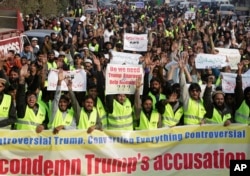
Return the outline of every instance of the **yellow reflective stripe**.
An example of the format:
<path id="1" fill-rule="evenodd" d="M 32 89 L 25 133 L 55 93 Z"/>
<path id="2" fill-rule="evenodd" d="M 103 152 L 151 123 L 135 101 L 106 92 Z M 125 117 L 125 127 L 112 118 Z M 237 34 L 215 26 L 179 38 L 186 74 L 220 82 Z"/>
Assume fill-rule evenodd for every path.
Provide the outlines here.
<path id="1" fill-rule="evenodd" d="M 236 112 L 235 115 L 237 115 L 245 119 L 246 121 L 249 117 L 250 119 L 250 117 L 246 115 L 239 112 Z"/>
<path id="2" fill-rule="evenodd" d="M 109 124 L 109 127 L 118 128 L 129 127 L 133 125 L 132 121 L 131 123 L 120 125 L 116 125 L 118 124 L 114 125 L 116 124 Z"/>
<path id="3" fill-rule="evenodd" d="M 112 116 L 107 117 L 113 120 L 118 120 L 127 119 L 131 117 L 133 115 L 131 114 L 124 116 L 115 116 L 117 117 L 113 116 Z"/>
<path id="4" fill-rule="evenodd" d="M 164 115 L 164 119 L 167 120 L 175 122 L 179 122 L 180 121 L 176 119 L 171 117 L 165 117 Z"/>
<path id="5" fill-rule="evenodd" d="M 199 120 L 201 120 L 201 118 L 197 116 L 189 115 L 185 115 L 186 118 L 194 119 Z"/>
<path id="6" fill-rule="evenodd" d="M 35 126 L 41 125 L 38 123 L 27 121 L 22 120 L 18 119 L 17 122 L 17 123 L 22 124 Z"/>

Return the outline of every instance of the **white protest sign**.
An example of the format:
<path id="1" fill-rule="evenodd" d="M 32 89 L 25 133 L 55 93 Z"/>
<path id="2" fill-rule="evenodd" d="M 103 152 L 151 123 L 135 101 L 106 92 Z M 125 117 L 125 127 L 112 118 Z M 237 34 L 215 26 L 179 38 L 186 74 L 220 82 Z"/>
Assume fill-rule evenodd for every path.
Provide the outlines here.
<path id="1" fill-rule="evenodd" d="M 139 8 L 142 9 L 144 8 L 144 2 L 143 2 L 137 1 L 139 2 L 134 2 L 137 9 L 138 8 L 139 10 Z"/>
<path id="2" fill-rule="evenodd" d="M 223 77 L 222 82 L 222 88 L 223 92 L 228 93 L 234 93 L 234 91 L 236 84 L 236 80 L 237 74 L 233 73 L 221 73 Z M 250 75 L 246 74 L 243 74 L 242 77 L 242 85 L 243 91 L 246 87 L 250 86 Z"/>
<path id="3" fill-rule="evenodd" d="M 229 64 L 231 68 L 232 69 L 236 70 L 237 68 L 237 64 L 240 62 L 241 56 L 238 49 L 234 49 L 220 48 L 214 48 L 217 49 L 219 51 L 218 55 L 222 55 L 227 56 L 227 58 L 229 62 Z"/>
<path id="4" fill-rule="evenodd" d="M 128 65 L 108 64 L 106 71 L 106 89 L 105 91 L 106 95 L 113 94 L 134 94 L 135 92 L 135 86 L 136 80 L 137 78 L 141 78 L 143 82 L 143 69 L 141 65 L 134 66 Z M 140 93 L 142 94 L 143 85 L 142 87 L 141 85 Z"/>
<path id="5" fill-rule="evenodd" d="M 141 56 L 140 54 L 136 54 L 121 52 L 117 52 L 112 50 L 111 53 L 112 55 L 112 59 L 110 61 L 111 64 L 119 64 L 123 65 L 121 64 L 132 65 L 138 65 L 139 63 L 139 59 Z"/>
<path id="6" fill-rule="evenodd" d="M 244 75 L 250 75 L 250 69 L 247 69 L 249 70 L 245 72 Z"/>
<path id="7" fill-rule="evenodd" d="M 124 36 L 124 45 L 123 49 L 125 50 L 134 51 L 147 51 L 147 47 L 148 43 L 147 34 L 137 34 L 139 35 L 135 34 L 125 33 Z"/>
<path id="8" fill-rule="evenodd" d="M 86 20 L 86 18 L 83 14 L 83 16 L 81 16 L 80 21 L 82 21 L 82 22 Z"/>
<path id="9" fill-rule="evenodd" d="M 192 19 L 192 20 L 196 18 L 195 12 L 190 11 L 186 11 L 185 14 L 185 19 Z"/>
<path id="10" fill-rule="evenodd" d="M 71 79 L 72 81 L 72 90 L 75 91 L 86 91 L 86 82 L 87 84 L 86 77 L 86 72 L 82 69 L 78 69 L 80 70 L 68 71 L 64 71 L 63 73 L 65 78 Z M 58 78 L 58 70 L 54 69 L 51 69 L 48 76 L 48 85 L 47 90 L 55 91 L 57 86 Z M 68 88 L 65 81 L 62 81 L 61 88 L 62 91 L 67 91 L 68 89 Z"/>
<path id="11" fill-rule="evenodd" d="M 229 65 L 228 64 L 226 61 L 226 56 L 222 55 L 206 54 L 198 54 L 195 59 L 195 64 L 197 69 L 215 68 L 221 68 Z"/>

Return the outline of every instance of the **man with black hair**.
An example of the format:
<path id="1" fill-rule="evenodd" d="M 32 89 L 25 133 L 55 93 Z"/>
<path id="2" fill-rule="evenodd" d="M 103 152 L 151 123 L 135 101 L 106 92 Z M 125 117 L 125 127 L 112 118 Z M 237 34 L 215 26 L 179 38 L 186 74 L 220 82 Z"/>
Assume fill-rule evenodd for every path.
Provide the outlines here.
<path id="1" fill-rule="evenodd" d="M 33 91 L 29 91 L 25 93 L 25 77 L 27 76 L 28 72 L 28 65 L 24 65 L 21 70 L 20 73 L 19 83 L 16 96 L 16 104 L 18 120 L 17 121 L 15 127 L 18 130 L 34 130 L 38 133 L 42 132 L 43 130 L 47 128 L 48 119 L 48 115 L 46 112 L 45 108 L 41 105 L 37 103 L 37 94 Z"/>
<path id="2" fill-rule="evenodd" d="M 180 95 L 180 85 L 177 83 L 170 86 L 166 89 L 166 99 L 164 100 L 159 101 L 156 106 L 159 113 L 162 114 L 162 123 L 163 127 L 172 127 L 183 124 L 183 116 L 184 112 L 182 103 L 179 101 Z"/>
<path id="3" fill-rule="evenodd" d="M 194 125 L 203 124 L 204 122 L 203 120 L 206 113 L 206 111 L 203 104 L 203 100 L 200 97 L 201 92 L 201 88 L 199 84 L 197 83 L 191 83 L 188 89 L 186 85 L 186 77 L 185 73 L 188 73 L 186 66 L 185 67 L 184 62 L 180 61 L 179 63 L 180 67 L 180 78 L 181 96 L 181 100 L 183 104 L 184 112 L 184 125 Z"/>
<path id="4" fill-rule="evenodd" d="M 134 108 L 135 113 L 134 111 L 135 116 L 134 121 L 135 129 L 138 130 L 148 130 L 160 128 L 162 127 L 162 119 L 161 114 L 160 114 L 155 110 L 153 110 L 153 99 L 149 96 L 143 97 L 141 102 L 140 95 L 140 88 L 142 84 L 141 81 L 141 79 L 137 79 L 136 82 L 135 98 L 134 103 L 135 101 Z"/>
<path id="5" fill-rule="evenodd" d="M 74 117 L 74 113 L 73 111 L 69 109 L 70 102 L 70 98 L 64 94 L 62 96 L 61 93 L 61 88 L 62 82 L 65 78 L 64 74 L 62 69 L 59 69 L 57 87 L 54 99 L 52 103 L 52 109 L 51 118 L 52 124 L 50 128 L 54 129 L 53 130 L 53 134 L 55 134 L 59 133 L 59 131 L 63 129 L 67 130 L 72 129 L 76 129 L 76 120 Z"/>

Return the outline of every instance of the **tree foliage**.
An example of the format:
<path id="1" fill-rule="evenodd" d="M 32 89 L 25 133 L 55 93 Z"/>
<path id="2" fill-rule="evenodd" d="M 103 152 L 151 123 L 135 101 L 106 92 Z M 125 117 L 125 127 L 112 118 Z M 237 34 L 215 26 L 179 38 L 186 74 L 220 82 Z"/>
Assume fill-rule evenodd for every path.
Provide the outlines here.
<path id="1" fill-rule="evenodd" d="M 1 0 L 0 3 L 0 8 L 6 8 L 10 9 L 15 8 L 20 10 L 24 15 L 29 14 L 34 14 L 38 9 L 40 10 L 42 15 L 49 18 L 49 17 L 54 16 L 58 16 L 58 15 L 66 12 L 66 9 L 69 3 L 69 0 Z"/>

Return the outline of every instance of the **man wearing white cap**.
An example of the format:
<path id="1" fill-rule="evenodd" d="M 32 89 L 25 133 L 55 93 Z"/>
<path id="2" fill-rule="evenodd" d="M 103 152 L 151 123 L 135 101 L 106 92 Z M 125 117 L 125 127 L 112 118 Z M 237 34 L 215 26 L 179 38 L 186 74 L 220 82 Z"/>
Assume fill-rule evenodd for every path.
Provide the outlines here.
<path id="1" fill-rule="evenodd" d="M 54 27 L 53 28 L 54 31 L 56 31 L 60 32 L 61 30 L 60 24 L 62 24 L 58 21 Z"/>
<path id="2" fill-rule="evenodd" d="M 37 58 L 37 54 L 39 50 L 38 39 L 39 38 L 33 37 L 31 40 L 31 51 L 32 51 L 35 58 L 36 60 Z"/>
<path id="3" fill-rule="evenodd" d="M 207 85 L 204 94 L 203 98 L 204 102 L 204 106 L 206 110 L 205 119 L 205 123 L 214 124 L 222 124 L 225 126 L 227 126 L 231 124 L 232 111 L 231 110 L 226 104 L 225 101 L 225 94 L 223 91 L 219 90 L 214 91 L 211 95 L 212 89 L 212 85 L 214 78 L 214 76 L 208 76 L 207 81 Z"/>

